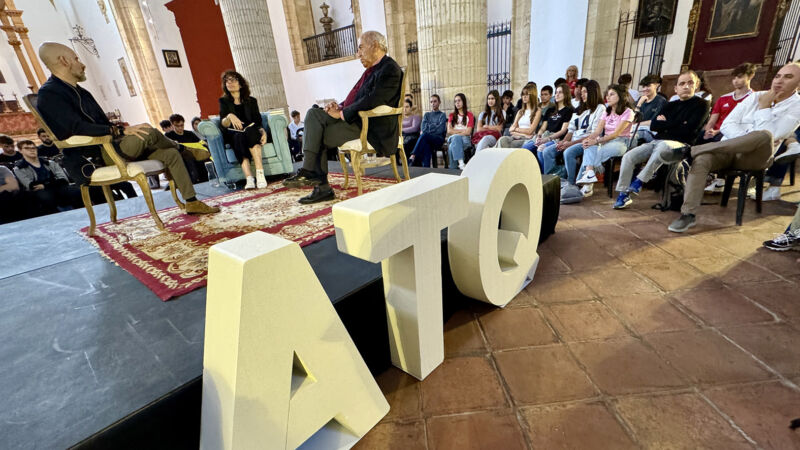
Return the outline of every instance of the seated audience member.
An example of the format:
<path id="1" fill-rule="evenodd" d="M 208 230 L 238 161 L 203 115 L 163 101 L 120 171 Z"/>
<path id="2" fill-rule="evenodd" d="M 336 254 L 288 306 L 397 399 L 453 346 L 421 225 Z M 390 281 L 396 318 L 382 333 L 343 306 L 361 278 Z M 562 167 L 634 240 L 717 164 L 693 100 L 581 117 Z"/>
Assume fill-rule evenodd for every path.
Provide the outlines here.
<path id="1" fill-rule="evenodd" d="M 436 94 L 432 94 L 430 98 L 431 111 L 425 113 L 422 120 L 420 128 L 420 136 L 409 158 L 409 162 L 414 166 L 430 167 L 430 162 L 431 158 L 444 143 L 447 130 L 447 117 L 445 113 L 440 110 L 440 97 Z"/>
<path id="2" fill-rule="evenodd" d="M 71 48 L 58 43 L 46 42 L 39 47 L 39 57 L 53 75 L 43 84 L 38 93 L 38 108 L 43 118 L 57 139 L 64 140 L 74 135 L 103 136 L 112 135 L 114 145 L 124 159 L 133 160 L 154 159 L 163 163 L 186 201 L 185 212 L 189 214 L 205 214 L 220 211 L 215 207 L 210 207 L 196 198 L 194 189 L 180 155 L 177 151 L 177 144 L 146 123 L 125 128 L 111 124 L 102 109 L 90 93 L 77 84 L 86 80 L 85 67 Z M 100 149 L 95 146 L 65 149 L 63 163 L 72 178 L 79 184 L 86 184 L 95 166 L 86 157 L 99 157 Z M 109 157 L 103 154 L 106 164 L 113 164 Z"/>
<path id="3" fill-rule="evenodd" d="M 191 122 L 192 129 L 195 134 L 199 138 L 200 138 L 202 142 L 204 139 L 203 135 L 199 131 L 198 127 L 202 120 L 200 117 L 194 117 Z"/>
<path id="4" fill-rule="evenodd" d="M 783 183 L 786 174 L 791 168 L 791 163 L 800 156 L 800 144 L 797 143 L 800 138 L 800 129 L 796 129 L 794 134 L 781 143 L 774 155 L 774 160 L 765 173 L 764 182 L 770 186 L 762 193 L 762 201 L 776 201 L 781 199 L 781 195 L 780 188 Z M 752 199 L 756 199 L 756 189 L 754 184 L 748 188 L 748 197 Z M 706 193 L 710 191 L 709 187 L 705 188 Z M 724 180 L 720 180 L 722 185 L 724 187 Z M 717 178 L 713 181 L 717 183 Z"/>
<path id="5" fill-rule="evenodd" d="M 202 146 L 200 138 L 192 132 L 185 131 L 185 119 L 179 114 L 172 114 L 169 119 L 172 129 L 164 135 L 182 145 L 178 147 L 190 177 L 193 183 L 208 181 L 208 177 L 204 167 L 204 161 L 210 161 L 210 152 Z"/>
<path id="6" fill-rule="evenodd" d="M 262 125 L 262 119 L 257 99 L 251 96 L 248 82 L 237 71 L 229 70 L 222 74 L 222 82 L 223 96 L 219 99 L 221 123 L 225 142 L 229 144 L 240 164 L 246 178 L 246 183 L 244 189 L 267 188 L 267 183 L 264 174 L 262 156 L 262 146 L 271 141 L 269 130 L 265 130 Z M 256 169 L 256 176 L 253 176 L 250 165 L 251 159 Z"/>
<path id="7" fill-rule="evenodd" d="M 14 141 L 11 137 L 0 133 L 0 164 L 7 166 L 5 167 L 13 168 L 13 164 L 18 160 L 22 159 L 22 155 L 17 152 Z"/>
<path id="8" fill-rule="evenodd" d="M 711 106 L 713 98 L 713 94 L 710 88 L 704 78 L 704 71 L 700 70 L 695 71 L 700 79 L 700 86 L 696 91 L 695 95 L 707 101 Z M 677 101 L 679 98 L 677 92 L 670 97 L 669 101 Z"/>
<path id="9" fill-rule="evenodd" d="M 680 73 L 675 86 L 679 96 L 679 101 L 667 103 L 656 118 L 651 121 L 650 129 L 657 133 L 656 139 L 636 147 L 625 153 L 622 158 L 617 189 L 619 195 L 613 207 L 617 209 L 627 208 L 632 202 L 631 194 L 638 194 L 642 188 L 643 184 L 651 180 L 662 165 L 676 163 L 683 159 L 682 148 L 693 144 L 703 124 L 708 117 L 709 109 L 708 103 L 700 97 L 695 96 L 695 86 L 699 85 L 699 79 L 693 71 L 689 70 Z M 635 166 L 646 161 L 645 165 L 635 178 L 632 177 Z"/>
<path id="10" fill-rule="evenodd" d="M 578 69 L 576 65 L 571 65 L 566 69 L 565 76 L 565 82 L 569 85 L 570 91 L 570 99 L 580 96 L 579 90 L 577 95 L 575 92 L 577 87 L 578 81 Z"/>
<path id="11" fill-rule="evenodd" d="M 640 96 L 636 104 L 635 111 L 639 113 L 640 121 L 638 127 L 636 139 L 648 142 L 653 140 L 654 136 L 650 129 L 651 121 L 656 118 L 667 103 L 666 99 L 658 93 L 662 80 L 659 75 L 651 74 L 644 77 L 640 82 Z"/>
<path id="12" fill-rule="evenodd" d="M 293 110 L 291 113 L 291 121 L 288 126 L 289 135 L 289 139 L 288 139 L 290 151 L 294 160 L 298 161 L 302 159 L 302 138 L 304 125 L 301 119 L 299 111 Z"/>
<path id="13" fill-rule="evenodd" d="M 12 171 L 5 166 L 0 165 L 0 224 L 8 223 L 33 217 L 39 215 L 37 205 L 35 201 L 28 192 L 21 190 L 18 182 Z"/>
<path id="14" fill-rule="evenodd" d="M 753 93 L 735 107 L 721 126 L 722 140 L 693 147 L 690 152 L 693 160 L 684 191 L 684 200 L 681 210 L 681 216 L 667 228 L 674 232 L 684 232 L 696 224 L 696 212 L 702 200 L 706 179 L 710 172 L 726 169 L 760 170 L 767 166 L 780 142 L 792 136 L 800 124 L 800 96 L 796 93 L 800 80 L 800 63 L 791 63 L 782 67 L 772 80 L 770 90 Z"/>
<path id="15" fill-rule="evenodd" d="M 30 192 L 35 196 L 35 200 L 44 214 L 56 213 L 59 208 L 64 209 L 78 208 L 82 206 L 81 194 L 77 186 L 71 185 L 63 169 L 56 163 L 43 158 L 39 158 L 37 148 L 31 140 L 23 140 L 18 143 L 18 147 L 24 158 L 15 163 L 14 173 L 19 181 L 21 189 Z"/>
<path id="16" fill-rule="evenodd" d="M 636 90 L 631 88 L 631 86 L 633 79 L 631 74 L 625 73 L 620 76 L 617 81 L 618 84 L 623 86 L 630 97 L 629 104 L 635 104 L 639 101 L 640 93 Z"/>
<path id="17" fill-rule="evenodd" d="M 584 150 L 584 155 L 581 170 L 583 174 L 575 183 L 583 186 L 582 192 L 586 197 L 593 194 L 593 183 L 598 181 L 594 170 L 602 171 L 602 163 L 611 158 L 623 155 L 627 149 L 631 131 L 631 123 L 634 115 L 628 104 L 629 95 L 627 95 L 625 87 L 621 85 L 611 85 L 608 89 L 606 95 L 606 110 L 601 117 L 599 124 L 590 136 L 586 137 L 582 143 Z"/>
<path id="18" fill-rule="evenodd" d="M 719 97 L 715 103 L 708 121 L 703 129 L 703 134 L 697 142 L 698 145 L 710 142 L 716 142 L 722 139 L 722 135 L 720 129 L 725 119 L 735 107 L 752 93 L 750 83 L 755 73 L 755 65 L 748 63 L 744 63 L 734 68 L 731 74 L 734 91 Z"/>
<path id="19" fill-rule="evenodd" d="M 578 167 L 577 158 L 582 156 L 584 152 L 583 142 L 586 137 L 596 130 L 601 118 L 606 110 L 603 100 L 603 95 L 599 83 L 594 80 L 588 80 L 581 88 L 581 104 L 569 123 L 568 132 L 566 137 L 554 145 L 547 146 L 543 152 L 544 166 L 548 173 L 555 163 L 556 151 L 563 151 L 568 183 L 573 186 L 576 182 Z"/>
<path id="20" fill-rule="evenodd" d="M 540 102 L 538 106 L 540 110 L 542 119 L 546 116 L 548 109 L 554 107 L 555 103 L 552 98 L 553 94 L 553 87 L 546 84 L 542 89 L 540 93 Z"/>
<path id="21" fill-rule="evenodd" d="M 165 119 L 166 120 L 161 120 L 159 123 L 160 128 L 162 129 L 162 133 L 166 135 L 168 133 L 174 130 L 173 129 L 171 122 L 169 120 Z"/>
<path id="22" fill-rule="evenodd" d="M 400 98 L 402 72 L 398 64 L 387 54 L 388 48 L 386 38 L 378 31 L 368 31 L 360 35 L 357 54 L 362 65 L 366 70 L 341 104 L 331 102 L 322 109 L 310 109 L 307 113 L 304 122 L 306 127 L 303 142 L 303 167 L 293 176 L 283 181 L 284 186 L 291 187 L 314 186 L 312 193 L 298 200 L 303 204 L 314 203 L 333 199 L 335 195 L 327 180 L 328 166 L 327 149 L 337 147 L 351 140 L 359 138 L 361 130 L 361 122 L 358 112 L 370 110 L 381 105 L 398 105 Z M 392 157 L 397 153 L 399 131 L 397 116 L 386 116 L 370 119 L 367 140 L 381 157 Z"/>
<path id="23" fill-rule="evenodd" d="M 42 144 L 37 147 L 39 157 L 51 159 L 59 155 L 61 153 L 48 134 L 43 128 L 39 128 L 37 131 L 38 138 L 41 140 Z"/>
<path id="24" fill-rule="evenodd" d="M 523 147 L 535 153 L 542 169 L 544 174 L 548 172 L 544 169 L 543 153 L 536 150 L 547 143 L 558 142 L 567 134 L 569 123 L 574 111 L 571 105 L 569 94 L 569 87 L 565 82 L 557 85 L 555 94 L 556 106 L 548 109 L 546 117 L 544 116 L 538 132 L 534 139 L 523 144 Z"/>
<path id="25" fill-rule="evenodd" d="M 474 116 L 468 109 L 466 96 L 462 93 L 458 93 L 454 98 L 454 111 L 448 116 L 447 134 L 449 168 L 453 169 L 457 168 L 461 170 L 465 167 L 464 158 L 464 149 L 470 146 L 472 132 L 475 125 L 475 120 Z"/>
<path id="26" fill-rule="evenodd" d="M 510 90 L 506 90 L 502 95 L 502 107 L 504 115 L 504 121 L 503 130 L 501 134 L 503 136 L 508 136 L 509 134 L 508 130 L 511 126 L 516 115 L 516 109 L 513 105 L 513 92 Z"/>
<path id="27" fill-rule="evenodd" d="M 763 246 L 769 250 L 778 251 L 786 251 L 800 247 L 800 204 L 798 206 L 792 221 L 784 233 L 779 235 L 774 239 L 763 242 Z"/>
<path id="28" fill-rule="evenodd" d="M 581 78 L 576 82 L 576 86 L 575 93 L 572 97 L 570 102 L 573 108 L 573 109 L 577 109 L 580 104 L 581 100 L 581 87 L 585 85 L 589 80 L 585 78 Z"/>
<path id="29" fill-rule="evenodd" d="M 413 149 L 420 135 L 420 124 L 421 120 L 420 116 L 414 113 L 413 102 L 407 98 L 404 101 L 403 114 L 402 133 L 404 145 L 404 149 L 406 148 Z"/>
<path id="30" fill-rule="evenodd" d="M 536 132 L 537 127 L 541 120 L 541 111 L 538 107 L 537 102 L 537 92 L 536 85 L 532 83 L 523 88 L 521 95 L 522 107 L 518 110 L 512 125 L 509 129 L 509 136 L 504 136 L 499 139 L 496 145 L 497 148 L 521 148 L 525 142 L 532 139 Z"/>
<path id="31" fill-rule="evenodd" d="M 523 88 L 523 89 L 528 88 L 532 86 L 537 89 L 537 93 L 538 91 L 538 87 L 536 83 L 532 81 L 528 81 Z M 522 109 L 522 104 L 523 102 L 521 98 L 517 101 L 515 108 L 517 112 L 521 109 Z M 538 94 L 537 96 L 534 100 L 538 99 Z"/>
<path id="32" fill-rule="evenodd" d="M 496 90 L 492 90 L 487 95 L 485 108 L 479 115 L 476 132 L 472 137 L 472 142 L 475 146 L 475 151 L 477 152 L 489 147 L 493 147 L 501 136 L 505 119 L 504 111 L 502 107 L 499 92 Z"/>

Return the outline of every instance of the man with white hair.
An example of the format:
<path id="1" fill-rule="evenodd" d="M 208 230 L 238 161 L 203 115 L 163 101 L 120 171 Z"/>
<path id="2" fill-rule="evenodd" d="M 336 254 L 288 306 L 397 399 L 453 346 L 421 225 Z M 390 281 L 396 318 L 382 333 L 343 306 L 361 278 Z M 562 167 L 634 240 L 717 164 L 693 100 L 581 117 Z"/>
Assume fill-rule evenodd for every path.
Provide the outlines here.
<path id="1" fill-rule="evenodd" d="M 766 168 L 782 141 L 794 135 L 794 131 L 800 126 L 800 97 L 797 92 L 800 81 L 800 63 L 791 63 L 782 67 L 775 76 L 772 81 L 770 90 L 753 93 L 735 107 L 723 123 L 721 130 L 724 137 L 720 142 L 714 142 L 692 147 L 691 152 L 693 160 L 684 191 L 684 200 L 681 210 L 681 216 L 670 224 L 668 230 L 675 232 L 684 232 L 696 224 L 696 212 L 701 203 L 708 173 L 727 169 L 750 170 L 762 170 Z"/>
<path id="2" fill-rule="evenodd" d="M 331 102 L 324 109 L 316 108 L 309 109 L 304 120 L 305 127 L 303 141 L 303 167 L 293 176 L 284 180 L 284 186 L 291 187 L 314 186 L 312 193 L 300 199 L 300 203 L 308 204 L 334 199 L 334 193 L 327 180 L 328 166 L 327 149 L 337 147 L 360 136 L 361 122 L 358 112 L 370 110 L 378 106 L 387 105 L 396 106 L 400 99 L 402 72 L 399 66 L 387 53 L 386 37 L 375 31 L 367 31 L 359 37 L 358 56 L 366 70 L 342 103 Z M 367 140 L 381 156 L 392 156 L 396 153 L 398 142 L 398 121 L 396 117 L 379 117 L 371 120 L 367 136 Z"/>
<path id="3" fill-rule="evenodd" d="M 86 80 L 85 66 L 72 49 L 59 43 L 45 42 L 39 47 L 39 57 L 51 72 L 51 77 L 43 84 L 38 93 L 37 107 L 43 119 L 58 140 L 65 140 L 75 135 L 98 136 L 112 135 L 114 145 L 122 157 L 130 161 L 149 159 L 162 161 L 186 202 L 185 212 L 189 214 L 205 214 L 218 212 L 219 208 L 209 206 L 198 200 L 176 143 L 168 139 L 159 131 L 144 123 L 124 128 L 111 123 L 91 93 L 77 84 Z M 96 146 L 64 149 L 64 165 L 71 177 L 81 184 L 87 184 L 94 169 L 93 163 L 86 157 L 96 157 L 101 152 Z M 107 165 L 112 165 L 113 161 L 104 154 L 103 158 Z"/>

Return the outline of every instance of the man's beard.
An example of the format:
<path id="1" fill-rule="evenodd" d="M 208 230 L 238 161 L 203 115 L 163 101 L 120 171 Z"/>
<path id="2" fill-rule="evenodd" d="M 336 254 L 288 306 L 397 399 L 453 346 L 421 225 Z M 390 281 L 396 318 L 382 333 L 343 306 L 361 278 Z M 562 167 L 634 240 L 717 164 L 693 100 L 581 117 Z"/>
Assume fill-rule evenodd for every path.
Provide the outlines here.
<path id="1" fill-rule="evenodd" d="M 86 81 L 87 78 L 84 70 L 79 73 L 75 74 L 77 81 L 82 82 Z"/>

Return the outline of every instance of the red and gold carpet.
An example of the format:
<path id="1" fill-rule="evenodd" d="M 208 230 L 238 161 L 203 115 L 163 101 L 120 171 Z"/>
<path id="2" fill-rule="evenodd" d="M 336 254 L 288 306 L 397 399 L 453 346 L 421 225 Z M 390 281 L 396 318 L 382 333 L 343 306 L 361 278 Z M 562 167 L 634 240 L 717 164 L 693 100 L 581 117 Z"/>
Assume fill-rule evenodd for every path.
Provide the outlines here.
<path id="1" fill-rule="evenodd" d="M 343 175 L 331 173 L 329 179 L 337 194 L 336 200 L 310 205 L 302 205 L 297 202 L 298 198 L 308 193 L 310 189 L 286 189 L 278 181 L 265 189 L 233 192 L 203 200 L 208 204 L 221 207 L 221 212 L 213 215 L 193 216 L 184 214 L 176 206 L 158 212 L 167 230 L 162 232 L 156 228 L 149 212 L 120 220 L 116 223 L 110 222 L 98 225 L 94 237 L 87 236 L 88 226 L 79 232 L 101 251 L 103 255 L 136 277 L 164 301 L 206 285 L 208 250 L 210 246 L 244 234 L 259 230 L 286 238 L 304 246 L 333 235 L 334 231 L 331 209 L 333 204 L 356 195 L 355 182 L 351 180 L 351 188 L 342 190 Z M 364 192 L 374 191 L 395 183 L 394 179 L 364 177 Z"/>

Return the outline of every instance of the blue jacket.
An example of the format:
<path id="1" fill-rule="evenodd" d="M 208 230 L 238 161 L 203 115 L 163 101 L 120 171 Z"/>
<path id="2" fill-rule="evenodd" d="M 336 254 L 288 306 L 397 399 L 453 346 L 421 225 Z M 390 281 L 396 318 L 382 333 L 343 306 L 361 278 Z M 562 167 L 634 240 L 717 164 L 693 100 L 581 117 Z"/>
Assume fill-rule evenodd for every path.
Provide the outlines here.
<path id="1" fill-rule="evenodd" d="M 447 131 L 447 115 L 441 111 L 430 111 L 424 114 L 420 128 L 420 133 L 433 135 L 444 139 Z"/>

